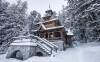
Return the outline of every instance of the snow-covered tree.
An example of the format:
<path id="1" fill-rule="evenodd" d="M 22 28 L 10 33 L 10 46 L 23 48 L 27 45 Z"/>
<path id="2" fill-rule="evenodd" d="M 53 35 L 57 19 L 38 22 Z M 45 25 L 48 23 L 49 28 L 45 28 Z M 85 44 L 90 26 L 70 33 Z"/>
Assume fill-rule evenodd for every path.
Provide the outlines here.
<path id="1" fill-rule="evenodd" d="M 41 21 L 41 14 L 39 13 L 35 10 L 33 10 L 32 12 L 31 10 L 29 17 L 28 18 L 30 23 L 29 24 L 29 29 L 30 31 L 35 29 L 36 22 L 37 23 Z"/>
<path id="2" fill-rule="evenodd" d="M 74 39 L 82 42 L 95 41 L 100 37 L 100 23 L 99 18 L 100 20 L 100 14 L 99 16 L 100 10 L 99 12 L 100 8 L 100 1 L 98 0 L 68 0 L 68 6 L 65 7 L 62 12 L 60 17 L 63 17 L 64 15 L 64 22 L 62 23 L 65 23 L 66 27 L 69 28 L 71 27 L 74 31 Z"/>
<path id="3" fill-rule="evenodd" d="M 27 15 L 26 17 L 27 13 L 26 14 L 27 6 L 27 2 L 22 2 L 19 0 L 15 5 L 15 3 L 11 5 L 10 5 L 6 2 L 2 0 L 0 0 L 0 42 L 2 46 L 7 46 L 13 41 L 13 37 L 17 36 L 22 35 L 24 34 L 25 28 L 27 24 L 26 25 L 27 20 L 26 22 L 27 19 Z"/>
<path id="4" fill-rule="evenodd" d="M 6 35 L 6 31 L 4 34 L 4 28 L 6 27 L 7 19 L 8 21 L 7 9 L 9 5 L 9 3 L 5 1 L 1 0 L 0 1 L 0 43 L 1 45 L 4 40 L 5 42 L 4 35 Z"/>
<path id="5" fill-rule="evenodd" d="M 9 39 L 6 39 L 5 34 L 6 36 L 6 31 L 5 33 L 4 28 L 6 27 L 7 19 L 8 21 L 7 9 L 9 5 L 9 3 L 3 0 L 0 0 L 0 53 L 1 51 L 5 52 L 6 48 L 7 47 L 3 44 L 6 44 L 3 42 Z M 2 46 L 3 45 L 5 46 Z"/>
<path id="6" fill-rule="evenodd" d="M 15 30 L 16 34 L 24 35 L 23 34 L 25 33 L 23 31 L 25 27 L 26 26 L 28 21 L 27 20 L 27 10 L 26 12 L 27 8 L 27 2 L 25 1 L 26 2 L 21 2 L 20 0 L 16 2 L 18 3 L 16 5 L 15 3 L 13 4 L 9 7 L 9 12 L 8 10 L 10 17 L 9 16 L 9 21 L 10 25 L 11 25 L 15 26 Z"/>

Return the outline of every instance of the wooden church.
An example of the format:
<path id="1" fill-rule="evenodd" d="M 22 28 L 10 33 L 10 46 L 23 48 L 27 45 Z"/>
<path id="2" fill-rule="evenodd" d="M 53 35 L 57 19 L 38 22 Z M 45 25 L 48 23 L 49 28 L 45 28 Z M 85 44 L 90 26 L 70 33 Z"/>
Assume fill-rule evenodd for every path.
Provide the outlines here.
<path id="1" fill-rule="evenodd" d="M 35 35 L 40 37 L 41 38 L 47 39 L 48 40 L 58 46 L 60 50 L 64 50 L 66 47 L 71 46 L 72 41 L 71 40 L 71 36 L 72 38 L 73 34 L 68 34 L 68 30 L 65 29 L 64 26 L 62 26 L 60 22 L 57 18 L 58 17 L 54 17 L 54 12 L 50 9 L 44 12 L 46 12 L 46 13 L 44 17 L 43 16 L 43 21 L 40 22 L 36 24 L 36 28 L 37 26 L 36 30 L 34 30 L 31 32 Z"/>
<path id="2" fill-rule="evenodd" d="M 31 35 L 25 36 L 14 37 L 14 40 L 10 45 L 7 56 L 5 57 L 8 58 L 15 58 L 19 59 L 24 60 L 28 59 L 29 57 L 36 56 L 50 56 L 54 54 L 59 50 L 63 50 L 70 46 L 72 46 L 72 42 L 71 39 L 73 35 L 70 30 L 66 30 L 64 26 L 62 26 L 59 20 L 54 16 L 54 12 L 50 9 L 51 10 L 47 10 L 45 16 L 43 17 L 43 21 L 40 22 L 36 24 L 36 28 L 37 26 L 36 30 L 33 30 Z"/>

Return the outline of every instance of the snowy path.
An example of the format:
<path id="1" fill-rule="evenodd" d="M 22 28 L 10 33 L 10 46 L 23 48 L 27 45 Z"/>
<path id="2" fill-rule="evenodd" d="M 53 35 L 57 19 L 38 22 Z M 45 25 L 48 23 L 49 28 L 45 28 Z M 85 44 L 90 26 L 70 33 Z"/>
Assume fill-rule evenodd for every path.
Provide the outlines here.
<path id="1" fill-rule="evenodd" d="M 84 46 L 79 46 L 74 48 L 70 48 L 65 51 L 66 52 L 61 52 L 57 53 L 55 57 L 32 57 L 27 60 L 23 61 L 21 61 L 16 59 L 10 58 L 12 59 L 7 59 L 5 58 L 6 54 L 2 55 L 0 55 L 0 62 L 100 62 L 100 45 L 99 45 L 95 43 L 89 43 L 91 44 L 82 45 Z"/>

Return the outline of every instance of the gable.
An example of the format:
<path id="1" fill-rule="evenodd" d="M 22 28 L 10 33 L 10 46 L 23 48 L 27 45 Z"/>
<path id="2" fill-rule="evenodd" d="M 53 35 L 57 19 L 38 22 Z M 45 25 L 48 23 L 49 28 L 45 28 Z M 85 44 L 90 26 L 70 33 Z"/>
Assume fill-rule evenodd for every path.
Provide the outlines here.
<path id="1" fill-rule="evenodd" d="M 41 26 L 37 29 L 40 30 L 44 30 L 42 26 Z"/>
<path id="2" fill-rule="evenodd" d="M 36 30 L 45 30 L 47 28 L 41 23 L 38 29 Z"/>

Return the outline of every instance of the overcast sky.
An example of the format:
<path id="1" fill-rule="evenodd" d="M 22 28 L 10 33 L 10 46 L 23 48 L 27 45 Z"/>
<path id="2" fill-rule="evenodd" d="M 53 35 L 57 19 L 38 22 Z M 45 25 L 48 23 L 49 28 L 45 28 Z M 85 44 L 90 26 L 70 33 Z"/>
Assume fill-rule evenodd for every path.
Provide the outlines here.
<path id="1" fill-rule="evenodd" d="M 57 13 L 62 9 L 62 5 L 66 5 L 68 3 L 66 1 L 62 0 L 21 0 L 23 1 L 27 1 L 28 5 L 28 13 L 30 13 L 30 11 L 35 10 L 42 14 L 43 15 L 48 8 L 49 10 L 49 3 L 52 10 L 57 12 Z M 13 3 L 17 1 L 18 0 L 7 0 L 8 2 Z"/>

